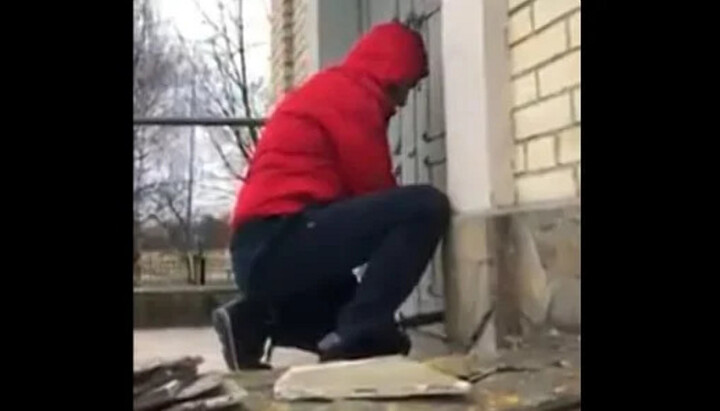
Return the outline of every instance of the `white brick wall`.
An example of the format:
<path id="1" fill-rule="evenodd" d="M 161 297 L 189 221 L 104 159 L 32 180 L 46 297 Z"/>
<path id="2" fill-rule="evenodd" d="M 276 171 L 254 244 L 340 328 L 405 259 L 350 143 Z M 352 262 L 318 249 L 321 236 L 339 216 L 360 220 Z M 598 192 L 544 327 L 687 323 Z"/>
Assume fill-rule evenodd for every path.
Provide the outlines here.
<path id="1" fill-rule="evenodd" d="M 514 106 L 521 106 L 538 98 L 538 95 L 536 77 L 535 73 L 529 73 L 514 80 L 512 88 L 513 90 L 513 102 Z"/>
<path id="2" fill-rule="evenodd" d="M 581 163 L 578 163 L 576 167 L 576 179 L 578 190 L 578 196 L 580 195 L 581 181 Z"/>
<path id="3" fill-rule="evenodd" d="M 572 115 L 570 95 L 566 93 L 561 95 L 544 100 L 532 105 L 518 110 L 514 115 L 515 135 L 518 140 L 524 139 L 563 128 L 572 124 Z"/>
<path id="4" fill-rule="evenodd" d="M 533 174 L 517 180 L 518 203 L 527 203 L 549 201 L 565 198 L 570 198 L 575 196 L 577 192 L 574 172 L 574 168 L 561 168 L 538 174 Z"/>
<path id="5" fill-rule="evenodd" d="M 298 85 L 306 78 L 309 72 L 308 49 L 308 44 L 306 36 L 306 32 L 307 0 L 294 0 L 293 15 L 293 36 L 294 40 L 293 57 L 294 64 L 293 81 L 293 85 Z"/>
<path id="6" fill-rule="evenodd" d="M 514 168 L 515 172 L 522 172 L 526 170 L 526 165 L 525 144 L 517 144 L 515 147 L 515 156 L 513 164 L 514 164 Z"/>
<path id="7" fill-rule="evenodd" d="M 581 120 L 581 89 L 577 88 L 573 93 L 574 117 L 575 121 L 580 122 Z"/>
<path id="8" fill-rule="evenodd" d="M 275 101 L 288 90 L 302 82 L 309 75 L 309 58 L 306 34 L 307 28 L 306 24 L 307 18 L 307 0 L 272 0 L 271 25 L 271 80 Z"/>
<path id="9" fill-rule="evenodd" d="M 511 44 L 516 42 L 531 34 L 533 30 L 532 28 L 531 15 L 531 8 L 527 6 L 518 11 L 509 18 L 508 33 L 509 41 Z"/>
<path id="10" fill-rule="evenodd" d="M 535 22 L 535 27 L 539 29 L 543 27 L 564 15 L 580 8 L 580 0 L 535 0 L 533 3 L 533 11 Z"/>
<path id="11" fill-rule="evenodd" d="M 509 0 L 508 2 L 509 10 L 511 10 L 515 9 L 519 6 L 525 4 L 523 3 L 528 3 L 529 0 Z"/>
<path id="12" fill-rule="evenodd" d="M 535 34 L 526 40 L 516 45 L 511 48 L 511 71 L 513 75 L 520 73 L 567 51 L 568 45 L 566 24 L 563 22 L 555 24 L 539 33 Z"/>
<path id="13" fill-rule="evenodd" d="M 291 87 L 293 75 L 293 49 L 294 45 L 292 29 L 293 27 L 293 0 L 272 0 L 271 23 L 271 83 L 273 91 L 273 99 L 276 100 Z"/>
<path id="14" fill-rule="evenodd" d="M 547 96 L 558 92 L 566 88 L 579 85 L 580 83 L 580 50 L 565 55 L 561 58 L 538 70 L 539 86 L 540 97 Z"/>
<path id="15" fill-rule="evenodd" d="M 575 163 L 580 161 L 580 127 L 574 127 L 559 134 L 559 162 L 562 164 Z"/>
<path id="16" fill-rule="evenodd" d="M 516 199 L 520 203 L 566 199 L 579 196 L 580 190 L 581 113 L 580 109 L 581 79 L 580 73 L 581 47 L 580 24 L 581 17 L 580 0 L 508 0 L 509 12 L 507 27 L 507 40 L 509 49 L 513 108 L 512 112 L 513 136 L 515 143 L 514 169 L 516 185 Z"/>
<path id="17" fill-rule="evenodd" d="M 570 45 L 572 47 L 576 47 L 580 46 L 581 42 L 580 23 L 580 12 L 576 12 L 569 20 Z"/>
<path id="18" fill-rule="evenodd" d="M 551 168 L 556 165 L 555 146 L 555 137 L 549 136 L 533 140 L 527 143 L 527 167 L 528 171 L 536 171 Z"/>

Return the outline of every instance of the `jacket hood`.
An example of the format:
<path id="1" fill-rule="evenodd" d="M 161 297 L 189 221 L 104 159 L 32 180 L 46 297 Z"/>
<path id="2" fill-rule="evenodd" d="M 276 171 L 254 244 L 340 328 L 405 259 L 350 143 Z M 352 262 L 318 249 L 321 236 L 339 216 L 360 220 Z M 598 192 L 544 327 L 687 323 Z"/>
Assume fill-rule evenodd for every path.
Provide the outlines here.
<path id="1" fill-rule="evenodd" d="M 343 66 L 363 73 L 371 77 L 384 87 L 402 84 L 413 84 L 423 78 L 428 74 L 427 58 L 422 38 L 419 33 L 397 22 L 392 22 L 374 26 L 355 43 L 346 57 Z"/>

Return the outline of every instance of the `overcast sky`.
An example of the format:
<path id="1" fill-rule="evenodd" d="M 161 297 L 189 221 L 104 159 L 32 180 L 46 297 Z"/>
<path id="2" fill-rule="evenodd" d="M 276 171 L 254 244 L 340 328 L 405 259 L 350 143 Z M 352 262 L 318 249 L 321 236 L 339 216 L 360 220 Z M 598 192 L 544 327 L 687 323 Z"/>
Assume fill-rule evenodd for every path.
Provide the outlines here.
<path id="1" fill-rule="evenodd" d="M 243 5 L 245 28 L 246 57 L 248 77 L 252 82 L 263 77 L 267 85 L 270 78 L 270 25 L 269 20 L 270 0 L 244 0 Z M 211 16 L 217 9 L 217 0 L 155 0 L 159 17 L 172 26 L 185 38 L 192 41 L 201 41 L 212 35 L 212 29 L 203 23 L 203 18 L 198 6 Z M 221 215 L 229 212 L 233 202 L 231 198 L 218 199 L 217 191 L 202 188 L 208 185 L 218 185 L 217 181 L 199 181 L 196 187 L 196 195 L 194 199 L 194 214 L 198 217 L 203 214 Z M 223 171 L 223 166 L 206 135 L 198 128 L 196 143 L 196 164 L 206 172 Z M 222 0 L 229 7 L 237 8 L 236 0 Z M 237 183 L 227 182 L 223 187 L 227 190 L 234 190 Z"/>

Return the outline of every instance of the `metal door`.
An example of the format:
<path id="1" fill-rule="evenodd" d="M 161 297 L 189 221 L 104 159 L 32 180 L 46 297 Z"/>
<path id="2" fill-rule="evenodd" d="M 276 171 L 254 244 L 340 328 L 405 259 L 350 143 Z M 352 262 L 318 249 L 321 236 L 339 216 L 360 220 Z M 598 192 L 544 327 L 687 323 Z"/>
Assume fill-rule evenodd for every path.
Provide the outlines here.
<path id="1" fill-rule="evenodd" d="M 389 21 L 396 18 L 419 31 L 422 35 L 427 49 L 430 75 L 410 93 L 407 105 L 392 119 L 388 132 L 390 140 L 396 177 L 402 184 L 429 183 L 445 191 L 446 182 L 445 129 L 443 89 L 441 38 L 441 0 L 359 0 L 360 28 L 365 31 L 374 24 Z M 402 315 L 411 316 L 443 309 L 442 282 L 442 265 L 438 250 L 420 283 L 400 309 Z"/>

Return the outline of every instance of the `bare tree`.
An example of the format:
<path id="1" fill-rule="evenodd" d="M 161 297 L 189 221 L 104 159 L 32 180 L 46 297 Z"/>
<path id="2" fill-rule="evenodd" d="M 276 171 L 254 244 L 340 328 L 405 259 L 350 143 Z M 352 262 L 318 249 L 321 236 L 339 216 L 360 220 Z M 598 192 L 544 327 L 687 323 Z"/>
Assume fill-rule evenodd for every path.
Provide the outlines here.
<path id="1" fill-rule="evenodd" d="M 152 0 L 133 0 L 134 11 L 133 64 L 133 116 L 138 117 L 152 117 L 172 114 L 184 109 L 183 92 L 187 83 L 186 60 L 183 56 L 183 48 L 172 41 L 172 37 L 163 32 L 163 27 L 152 7 Z M 174 219 L 183 224 L 188 224 L 181 204 L 188 203 L 188 185 L 186 176 L 178 170 L 178 162 L 183 160 L 177 149 L 178 137 L 177 131 L 158 127 L 133 127 L 134 208 L 134 240 L 135 260 L 139 258 L 141 246 L 139 241 L 141 228 L 149 219 L 161 223 Z M 189 238 L 184 242 L 189 245 Z"/>
<path id="2" fill-rule="evenodd" d="M 171 93 L 176 81 L 175 70 L 176 64 L 171 47 L 166 37 L 161 34 L 158 21 L 152 8 L 151 0 L 133 0 L 134 10 L 133 81 L 133 116 L 138 117 L 152 117 L 168 112 L 173 105 Z M 136 221 L 141 222 L 141 205 L 147 193 L 153 190 L 155 182 L 150 175 L 160 156 L 163 146 L 164 130 L 157 127 L 134 127 L 133 132 L 134 164 L 134 193 Z"/>
<path id="3" fill-rule="evenodd" d="M 209 58 L 194 60 L 201 93 L 206 100 L 203 106 L 205 115 L 224 118 L 241 117 L 253 118 L 267 109 L 267 99 L 265 93 L 265 83 L 261 80 L 253 82 L 248 79 L 246 55 L 247 49 L 261 44 L 246 45 L 242 0 L 217 0 L 212 14 L 195 3 L 204 22 L 212 29 L 213 34 L 204 45 Z M 244 128 L 223 128 L 208 130 L 210 141 L 231 178 L 243 180 L 244 176 L 243 169 L 250 161 L 259 137 L 259 130 L 255 126 Z"/>
<path id="4" fill-rule="evenodd" d="M 153 0 L 134 0 L 134 95 L 134 117 L 154 117 L 175 115 L 219 117 L 255 117 L 266 110 L 267 100 L 263 94 L 265 87 L 262 81 L 251 82 L 247 75 L 246 49 L 255 45 L 245 45 L 241 0 L 216 0 L 210 14 L 198 7 L 199 15 L 212 29 L 214 35 L 206 41 L 194 45 L 180 36 L 170 36 L 164 30 L 168 27 L 160 22 L 151 6 Z M 163 127 L 135 127 L 133 132 L 134 150 L 134 212 L 136 253 L 142 245 L 138 243 L 141 226 L 150 221 L 164 228 L 168 234 L 176 238 L 170 242 L 185 252 L 191 252 L 193 229 L 193 198 L 200 189 L 204 197 L 213 196 L 224 203 L 233 197 L 234 189 L 231 180 L 242 180 L 244 168 L 250 160 L 260 133 L 256 127 L 240 129 L 226 128 L 203 129 L 223 165 L 220 170 L 210 171 L 195 167 L 192 157 L 183 156 L 188 152 L 179 129 Z"/>

